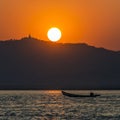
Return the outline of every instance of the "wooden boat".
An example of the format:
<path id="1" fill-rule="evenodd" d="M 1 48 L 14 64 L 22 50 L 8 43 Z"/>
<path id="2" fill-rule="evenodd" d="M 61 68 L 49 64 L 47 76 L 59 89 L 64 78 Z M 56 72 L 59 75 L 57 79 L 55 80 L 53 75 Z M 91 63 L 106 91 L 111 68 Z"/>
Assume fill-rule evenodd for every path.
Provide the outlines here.
<path id="1" fill-rule="evenodd" d="M 68 93 L 64 91 L 62 91 L 62 94 L 69 97 L 96 97 L 101 96 L 99 94 L 95 94 L 91 92 L 90 94 L 86 95 L 80 95 L 76 94 Z"/>

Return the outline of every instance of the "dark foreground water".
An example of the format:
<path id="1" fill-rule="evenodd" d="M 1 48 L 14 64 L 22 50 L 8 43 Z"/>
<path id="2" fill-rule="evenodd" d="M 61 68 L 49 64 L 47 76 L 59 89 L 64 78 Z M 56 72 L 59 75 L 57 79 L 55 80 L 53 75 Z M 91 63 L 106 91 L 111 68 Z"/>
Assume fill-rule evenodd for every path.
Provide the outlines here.
<path id="1" fill-rule="evenodd" d="M 0 120 L 120 120 L 120 91 L 95 91 L 96 93 L 100 93 L 102 96 L 95 98 L 71 98 L 63 96 L 60 91 L 0 91 Z M 90 92 L 88 91 L 69 91 L 67 92 L 72 92 L 80 94 L 85 94 Z"/>

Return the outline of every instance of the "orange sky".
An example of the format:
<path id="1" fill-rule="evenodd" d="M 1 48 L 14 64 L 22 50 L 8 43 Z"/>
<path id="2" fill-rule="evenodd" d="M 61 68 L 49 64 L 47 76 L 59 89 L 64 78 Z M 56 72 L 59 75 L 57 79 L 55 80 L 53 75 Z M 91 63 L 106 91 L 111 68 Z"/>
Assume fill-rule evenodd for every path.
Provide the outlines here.
<path id="1" fill-rule="evenodd" d="M 0 39 L 3 40 L 9 39 L 13 38 L 18 39 L 27 35 L 30 34 L 34 37 L 41 39 L 48 40 L 47 36 L 47 32 L 50 27 L 57 27 L 61 29 L 63 35 L 61 40 L 58 42 L 70 42 L 74 43 L 79 42 L 79 43 L 83 42 L 99 47 L 104 47 L 108 49 L 116 50 L 120 50 L 120 0 L 0 0 Z"/>

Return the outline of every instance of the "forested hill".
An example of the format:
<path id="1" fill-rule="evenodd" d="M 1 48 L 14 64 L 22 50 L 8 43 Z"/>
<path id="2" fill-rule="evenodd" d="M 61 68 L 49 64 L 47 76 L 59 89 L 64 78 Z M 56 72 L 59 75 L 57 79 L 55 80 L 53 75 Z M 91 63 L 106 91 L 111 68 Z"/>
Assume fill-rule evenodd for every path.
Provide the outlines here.
<path id="1" fill-rule="evenodd" d="M 112 50 L 107 50 L 103 48 L 98 48 L 84 44 L 71 44 L 65 43 L 67 44 L 48 42 L 29 37 L 27 39 L 27 37 L 20 40 L 16 40 L 2 41 L 0 43 L 0 89 L 119 89 L 120 85 L 120 52 L 110 51 Z"/>

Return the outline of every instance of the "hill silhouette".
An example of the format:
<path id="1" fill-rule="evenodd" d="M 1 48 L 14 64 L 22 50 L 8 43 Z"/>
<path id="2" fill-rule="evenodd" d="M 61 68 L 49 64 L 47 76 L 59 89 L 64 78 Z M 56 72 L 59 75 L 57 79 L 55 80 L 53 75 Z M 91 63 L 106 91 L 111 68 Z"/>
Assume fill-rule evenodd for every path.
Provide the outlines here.
<path id="1" fill-rule="evenodd" d="M 103 48 L 97 48 L 93 46 L 90 46 L 86 44 L 71 44 L 65 43 L 67 44 L 48 42 L 29 37 L 25 37 L 27 38 L 23 38 L 20 40 L 15 40 L 1 41 L 0 44 L 0 89 L 119 89 L 120 83 L 120 52 L 110 51 L 112 50 L 107 50 Z"/>

